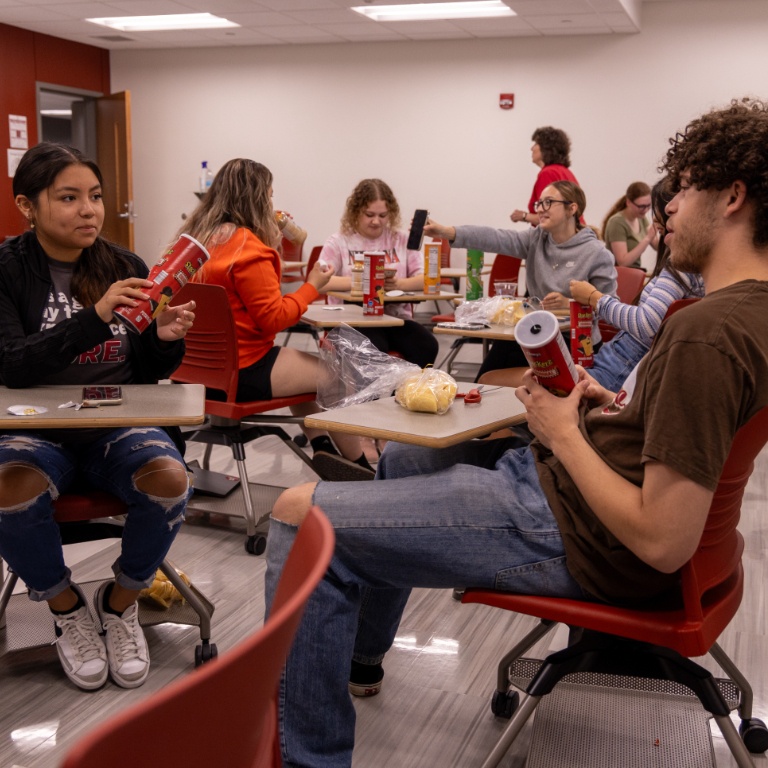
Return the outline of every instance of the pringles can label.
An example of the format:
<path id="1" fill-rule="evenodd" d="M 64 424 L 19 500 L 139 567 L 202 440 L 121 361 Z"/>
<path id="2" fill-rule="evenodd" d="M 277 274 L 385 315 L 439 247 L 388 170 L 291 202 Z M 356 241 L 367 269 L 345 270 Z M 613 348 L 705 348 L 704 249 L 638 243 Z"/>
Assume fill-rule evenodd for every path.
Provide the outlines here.
<path id="1" fill-rule="evenodd" d="M 557 396 L 567 396 L 578 381 L 578 374 L 562 336 L 557 317 L 548 311 L 540 310 L 525 315 L 515 326 L 515 339 L 522 349 L 529 364 L 540 384 Z"/>
<path id="2" fill-rule="evenodd" d="M 467 300 L 476 300 L 482 298 L 483 294 L 482 271 L 484 264 L 484 255 L 483 251 L 472 249 L 467 249 L 467 262 L 466 293 L 465 295 Z"/>
<path id="3" fill-rule="evenodd" d="M 582 304 L 570 299 L 570 349 L 573 362 L 586 368 L 593 366 L 593 359 L 594 353 L 592 337 L 593 319 L 593 311 L 591 306 Z"/>
<path id="4" fill-rule="evenodd" d="M 385 273 L 384 266 L 385 254 L 381 252 L 368 252 L 364 253 L 363 276 L 363 315 L 383 315 Z"/>
<path id="5" fill-rule="evenodd" d="M 145 301 L 140 301 L 135 307 L 124 305 L 118 306 L 114 311 L 117 319 L 133 332 L 142 333 L 165 308 L 171 300 L 202 266 L 210 257 L 205 247 L 190 235 L 182 234 L 177 242 L 166 251 L 151 269 L 148 277 L 154 284 L 151 288 L 143 290 L 150 298 Z"/>
<path id="6" fill-rule="evenodd" d="M 440 291 L 441 248 L 441 244 L 439 243 L 424 243 L 424 293 L 428 295 L 437 295 Z"/>

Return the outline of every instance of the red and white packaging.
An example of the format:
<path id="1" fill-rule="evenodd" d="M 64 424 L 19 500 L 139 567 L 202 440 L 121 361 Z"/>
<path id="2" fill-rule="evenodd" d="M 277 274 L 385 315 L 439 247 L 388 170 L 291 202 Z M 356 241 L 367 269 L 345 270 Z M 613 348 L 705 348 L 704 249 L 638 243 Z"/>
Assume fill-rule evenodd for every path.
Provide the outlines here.
<path id="1" fill-rule="evenodd" d="M 384 267 L 385 254 L 381 252 L 365 252 L 364 257 L 363 282 L 363 315 L 383 315 L 384 308 L 383 304 L 385 276 Z"/>
<path id="2" fill-rule="evenodd" d="M 570 349 L 573 362 L 585 368 L 593 367 L 594 352 L 592 336 L 593 320 L 593 311 L 591 306 L 582 304 L 574 300 L 570 300 Z"/>
<path id="3" fill-rule="evenodd" d="M 166 251 L 152 268 L 147 278 L 155 284 L 151 288 L 143 290 L 150 298 L 146 301 L 140 301 L 135 307 L 124 305 L 117 307 L 113 312 L 129 330 L 140 334 L 148 328 L 159 313 L 163 311 L 173 298 L 210 257 L 205 247 L 190 235 L 182 234 L 177 242 Z"/>
<path id="4" fill-rule="evenodd" d="M 578 381 L 578 374 L 562 336 L 558 319 L 555 315 L 548 311 L 540 310 L 525 315 L 515 326 L 515 339 L 522 349 L 530 366 L 540 384 L 557 396 L 567 396 Z"/>

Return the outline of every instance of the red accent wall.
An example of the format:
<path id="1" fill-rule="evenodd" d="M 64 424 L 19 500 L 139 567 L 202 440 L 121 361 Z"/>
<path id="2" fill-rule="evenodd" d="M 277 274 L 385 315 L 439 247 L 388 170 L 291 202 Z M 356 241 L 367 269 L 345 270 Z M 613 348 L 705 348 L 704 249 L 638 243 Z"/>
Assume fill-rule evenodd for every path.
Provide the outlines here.
<path id="1" fill-rule="evenodd" d="M 0 70 L 3 74 L 0 84 L 0 239 L 23 232 L 24 223 L 13 201 L 11 180 L 7 171 L 7 150 L 10 146 L 8 115 L 26 115 L 29 147 L 37 144 L 36 83 L 41 82 L 109 94 L 110 87 L 109 50 L 64 40 L 0 23 Z"/>

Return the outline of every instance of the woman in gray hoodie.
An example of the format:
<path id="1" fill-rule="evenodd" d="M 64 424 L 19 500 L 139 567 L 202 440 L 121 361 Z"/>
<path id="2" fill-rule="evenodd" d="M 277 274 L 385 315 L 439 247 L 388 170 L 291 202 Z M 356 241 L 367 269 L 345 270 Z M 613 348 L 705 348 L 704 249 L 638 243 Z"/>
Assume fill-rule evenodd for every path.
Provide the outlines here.
<path id="1" fill-rule="evenodd" d="M 604 294 L 615 295 L 617 277 L 614 258 L 591 229 L 582 225 L 580 221 L 586 205 L 585 195 L 579 186 L 569 181 L 557 181 L 546 187 L 535 205 L 539 218 L 539 226 L 523 231 L 504 230 L 477 226 L 444 226 L 430 219 L 424 229 L 425 234 L 434 238 L 448 238 L 454 247 L 479 249 L 487 252 L 511 255 L 525 262 L 527 295 L 541 299 L 543 309 L 549 310 L 569 308 L 570 280 L 587 280 Z M 515 342 L 495 341 L 483 363 L 477 377 L 488 371 L 507 367 L 528 366 L 523 353 Z M 601 341 L 596 320 L 593 326 L 593 342 L 596 349 Z"/>

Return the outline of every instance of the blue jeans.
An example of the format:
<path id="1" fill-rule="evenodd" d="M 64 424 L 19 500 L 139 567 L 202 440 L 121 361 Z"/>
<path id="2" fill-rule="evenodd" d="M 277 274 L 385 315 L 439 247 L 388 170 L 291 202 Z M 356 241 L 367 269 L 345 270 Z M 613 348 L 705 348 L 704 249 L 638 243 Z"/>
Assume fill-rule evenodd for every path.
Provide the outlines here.
<path id="1" fill-rule="evenodd" d="M 631 371 L 636 367 L 648 351 L 649 348 L 625 331 L 621 331 L 612 339 L 602 346 L 594 358 L 593 367 L 587 370 L 601 385 L 613 392 L 618 392 Z"/>
<path id="2" fill-rule="evenodd" d="M 94 488 L 108 492 L 122 500 L 127 506 L 121 553 L 113 567 L 118 583 L 129 590 L 138 590 L 151 585 L 156 569 L 165 557 L 183 520 L 190 489 L 182 497 L 169 499 L 152 497 L 136 489 L 133 478 L 137 470 L 158 457 L 174 457 L 183 467 L 183 459 L 169 436 L 160 428 L 120 428 L 106 433 L 89 442 L 56 443 L 46 439 L 45 432 L 20 431 L 0 433 L 0 465 L 30 466 L 40 471 L 48 480 L 48 488 L 31 502 L 0 510 L 0 555 L 27 586 L 32 600 L 41 601 L 53 598 L 69 587 L 71 574 L 64 562 L 59 528 L 54 520 L 52 502 L 61 493 L 71 489 Z"/>
<path id="3" fill-rule="evenodd" d="M 347 689 L 351 660 L 378 664 L 391 646 L 411 587 L 448 588 L 471 586 L 583 598 L 585 594 L 567 571 L 561 535 L 540 485 L 530 450 L 504 450 L 508 441 L 471 441 L 451 448 L 435 450 L 389 443 L 380 459 L 376 480 L 370 483 L 318 483 L 313 501 L 325 511 L 336 531 L 336 549 L 328 572 L 309 601 L 286 667 L 280 691 L 281 746 L 285 765 L 324 768 L 350 767 L 354 740 L 355 712 Z M 266 596 L 269 607 L 296 528 L 272 519 L 267 552 Z"/>

